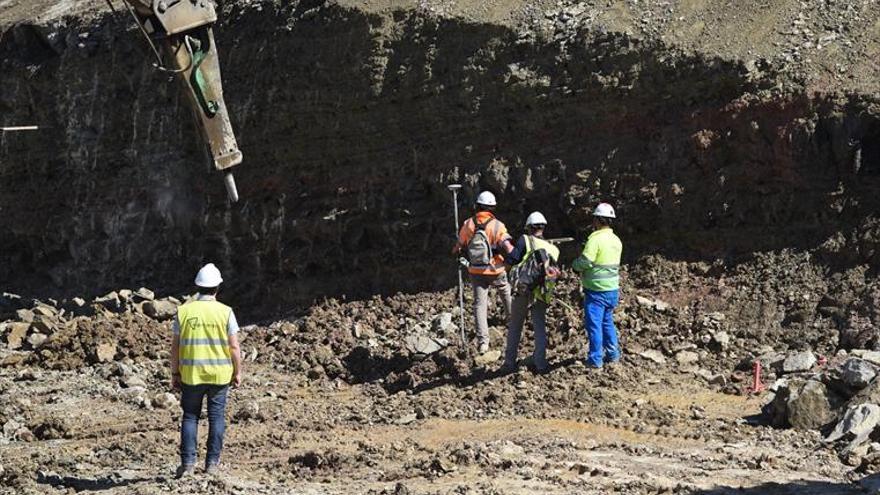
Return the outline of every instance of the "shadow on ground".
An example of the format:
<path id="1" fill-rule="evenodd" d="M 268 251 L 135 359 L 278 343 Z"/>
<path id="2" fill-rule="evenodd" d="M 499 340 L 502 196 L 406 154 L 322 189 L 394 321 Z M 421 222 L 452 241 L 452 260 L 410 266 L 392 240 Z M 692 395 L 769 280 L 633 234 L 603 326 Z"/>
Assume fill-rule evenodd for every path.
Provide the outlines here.
<path id="1" fill-rule="evenodd" d="M 161 480 L 156 478 L 131 477 L 127 477 L 115 472 L 105 476 L 90 478 L 71 476 L 63 476 L 52 473 L 44 473 L 40 472 L 37 477 L 37 483 L 43 485 L 48 485 L 57 488 L 68 488 L 72 489 L 76 492 L 101 491 L 130 486 L 146 482 L 156 482 Z"/>
<path id="2" fill-rule="evenodd" d="M 693 495 L 821 495 L 845 495 L 871 493 L 880 493 L 880 473 L 866 477 L 856 483 L 837 483 L 833 482 L 804 480 L 781 483 L 772 482 L 748 488 L 736 487 L 718 487 L 706 490 L 694 491 Z"/>

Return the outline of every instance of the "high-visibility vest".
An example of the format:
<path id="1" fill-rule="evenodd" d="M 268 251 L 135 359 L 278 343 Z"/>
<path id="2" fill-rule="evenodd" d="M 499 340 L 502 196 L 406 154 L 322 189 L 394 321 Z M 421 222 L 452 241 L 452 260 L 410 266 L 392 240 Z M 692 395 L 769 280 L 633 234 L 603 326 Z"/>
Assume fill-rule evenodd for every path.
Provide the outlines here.
<path id="1" fill-rule="evenodd" d="M 557 246 L 541 238 L 529 235 L 525 235 L 526 248 L 526 252 L 519 264 L 525 263 L 534 252 L 543 248 L 554 262 L 558 262 L 559 254 L 559 250 Z M 533 289 L 533 296 L 537 299 L 549 304 L 551 302 L 553 291 L 557 282 L 549 280 L 545 280 L 544 284 L 539 285 Z"/>
<path id="2" fill-rule="evenodd" d="M 231 382 L 234 369 L 227 333 L 227 329 L 231 308 L 217 301 L 207 300 L 187 303 L 178 307 L 178 323 L 180 327 L 179 342 L 179 367 L 182 383 L 189 385 L 209 384 L 216 385 L 225 385 Z"/>
<path id="3" fill-rule="evenodd" d="M 602 228 L 591 233 L 584 248 L 583 252 L 573 265 L 574 270 L 581 272 L 581 281 L 584 288 L 590 291 L 601 292 L 619 289 L 619 271 L 622 249 L 622 243 L 611 228 Z"/>
<path id="4" fill-rule="evenodd" d="M 504 256 L 500 252 L 501 245 L 505 239 L 510 238 L 507 229 L 503 222 L 497 220 L 491 212 L 478 212 L 475 216 L 466 220 L 462 226 L 459 233 L 459 244 L 462 248 L 466 248 L 470 242 L 476 231 L 476 225 L 475 221 L 485 225 L 485 232 L 492 249 L 495 254 L 492 259 L 489 265 L 484 266 L 472 265 L 468 266 L 468 272 L 472 274 L 493 276 L 505 273 L 504 260 Z"/>

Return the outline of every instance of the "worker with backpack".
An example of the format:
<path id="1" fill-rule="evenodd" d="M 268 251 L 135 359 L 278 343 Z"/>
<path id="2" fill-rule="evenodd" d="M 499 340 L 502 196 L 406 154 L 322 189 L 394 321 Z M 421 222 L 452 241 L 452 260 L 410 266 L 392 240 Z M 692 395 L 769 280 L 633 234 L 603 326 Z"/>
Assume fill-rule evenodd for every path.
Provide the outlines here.
<path id="1" fill-rule="evenodd" d="M 535 341 L 532 364 L 536 373 L 547 372 L 546 349 L 547 342 L 545 321 L 547 308 L 552 299 L 552 293 L 560 270 L 554 266 L 558 261 L 559 249 L 544 239 L 543 235 L 547 222 L 545 216 L 536 210 L 528 216 L 525 226 L 525 234 L 519 238 L 513 249 L 506 257 L 506 262 L 512 267 L 509 273 L 513 292 L 513 298 L 508 326 L 507 341 L 502 372 L 512 372 L 516 370 L 518 349 L 520 343 L 523 326 L 531 304 L 531 317 Z"/>
<path id="2" fill-rule="evenodd" d="M 480 354 L 489 351 L 488 304 L 489 287 L 495 287 L 500 291 L 507 318 L 510 314 L 511 294 L 504 263 L 504 255 L 512 250 L 511 238 L 504 223 L 495 217 L 494 211 L 497 204 L 494 194 L 485 190 L 477 196 L 475 215 L 465 221 L 459 231 L 458 240 L 453 249 L 453 254 L 466 255 L 468 262 L 468 270 L 473 291 L 473 307 L 476 330 Z"/>

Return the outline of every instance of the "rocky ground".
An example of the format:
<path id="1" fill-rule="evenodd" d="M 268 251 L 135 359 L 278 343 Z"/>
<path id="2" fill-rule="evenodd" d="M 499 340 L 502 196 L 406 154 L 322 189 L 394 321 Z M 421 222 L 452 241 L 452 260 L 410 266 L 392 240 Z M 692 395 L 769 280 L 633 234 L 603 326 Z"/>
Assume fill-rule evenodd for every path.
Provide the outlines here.
<path id="1" fill-rule="evenodd" d="M 246 161 L 239 176 L 242 202 L 228 205 L 217 177 L 209 177 L 186 108 L 165 76 L 152 70 L 129 19 L 98 1 L 0 0 L 0 120 L 3 125 L 39 123 L 42 131 L 0 136 L 0 280 L 0 472 L 1 493 L 536 493 L 848 494 L 880 492 L 880 311 L 880 199 L 879 2 L 772 0 L 762 2 L 505 0 L 221 1 L 218 31 L 227 101 Z M 585 369 L 577 281 L 566 273 L 557 304 L 549 310 L 551 372 L 539 376 L 528 371 L 528 330 L 519 372 L 498 374 L 504 315 L 492 309 L 493 352 L 474 357 L 461 342 L 453 270 L 445 255 L 453 222 L 447 183 L 461 182 L 463 208 L 483 188 L 501 199 L 500 214 L 515 233 L 527 213 L 538 208 L 551 218 L 551 234 L 584 237 L 591 206 L 611 200 L 621 214 L 618 230 L 625 242 L 624 295 L 617 315 L 624 351 L 622 363 L 597 372 Z M 179 415 L 167 368 L 170 324 L 193 266 L 216 260 L 230 281 L 222 295 L 241 315 L 246 382 L 232 396 L 222 475 L 173 481 Z M 767 391 L 750 394 L 758 362 Z M 578 246 L 567 245 L 562 260 L 569 263 Z"/>
<path id="2" fill-rule="evenodd" d="M 618 315 L 625 354 L 621 364 L 596 372 L 580 365 L 585 345 L 577 312 L 557 304 L 550 309 L 550 373 L 538 376 L 528 370 L 526 342 L 519 372 L 500 375 L 497 351 L 470 358 L 459 343 L 454 290 L 347 302 L 329 299 L 302 313 L 242 327 L 247 380 L 232 396 L 223 475 L 174 481 L 178 407 L 168 386 L 167 353 L 170 320 L 178 298 L 157 298 L 147 289 L 117 291 L 91 301 L 40 301 L 4 294 L 0 359 L 0 420 L 3 456 L 0 479 L 11 493 L 105 490 L 111 493 L 534 493 L 863 493 L 876 488 L 873 472 L 880 470 L 880 444 L 870 443 L 880 412 L 875 402 L 876 322 L 873 301 L 880 289 L 863 267 L 832 277 L 805 255 L 785 253 L 758 257 L 739 266 L 673 262 L 654 256 L 626 268 L 624 301 Z M 762 360 L 768 392 L 749 395 L 754 360 Z M 577 305 L 577 284 L 569 273 L 561 286 L 560 299 Z M 498 308 L 492 314 L 494 349 L 504 341 Z M 835 277 L 845 277 L 849 286 L 842 293 Z M 850 410 L 861 404 L 857 419 Z"/>

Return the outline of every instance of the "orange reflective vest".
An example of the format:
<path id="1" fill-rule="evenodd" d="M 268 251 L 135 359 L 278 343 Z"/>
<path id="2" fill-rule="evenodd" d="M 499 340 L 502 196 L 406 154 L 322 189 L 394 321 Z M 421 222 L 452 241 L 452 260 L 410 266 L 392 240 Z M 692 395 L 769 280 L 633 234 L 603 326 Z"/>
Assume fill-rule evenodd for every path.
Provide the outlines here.
<path id="1" fill-rule="evenodd" d="M 477 275 L 485 275 L 494 276 L 499 275 L 505 272 L 504 261 L 504 256 L 500 253 L 500 249 L 504 241 L 511 239 L 506 227 L 503 222 L 497 220 L 491 212 L 481 211 L 474 216 L 466 220 L 459 231 L 458 242 L 460 249 L 466 249 L 476 231 L 476 227 L 474 219 L 481 224 L 486 224 L 485 231 L 490 243 L 494 256 L 488 266 L 478 266 L 472 265 L 468 267 L 468 272 Z"/>

